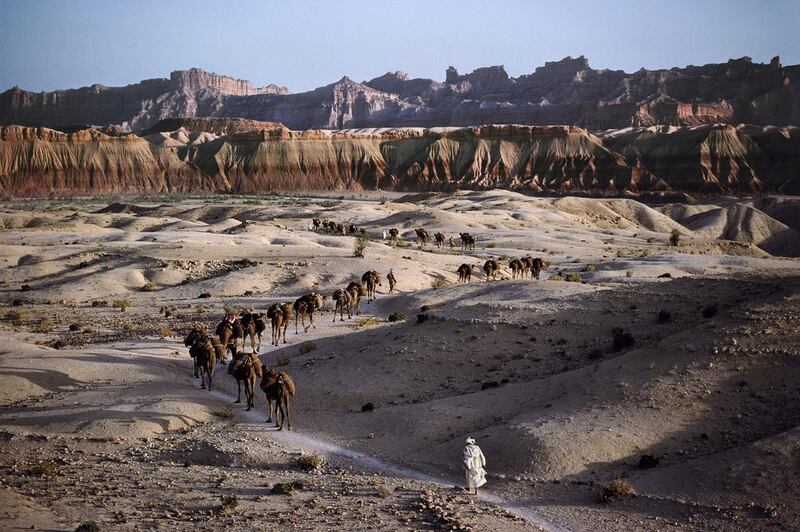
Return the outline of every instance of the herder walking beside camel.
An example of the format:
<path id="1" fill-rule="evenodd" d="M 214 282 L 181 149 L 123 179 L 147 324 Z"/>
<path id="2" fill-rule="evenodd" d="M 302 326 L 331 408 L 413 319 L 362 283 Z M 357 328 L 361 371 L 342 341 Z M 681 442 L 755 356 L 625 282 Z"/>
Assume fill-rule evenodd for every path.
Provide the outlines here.
<path id="1" fill-rule="evenodd" d="M 476 495 L 479 487 L 483 486 L 486 482 L 486 472 L 484 468 L 486 464 L 485 458 L 480 448 L 475 443 L 474 438 L 468 437 L 466 440 L 466 445 L 463 452 L 463 459 L 466 477 L 466 490 L 472 492 L 473 488 Z"/>

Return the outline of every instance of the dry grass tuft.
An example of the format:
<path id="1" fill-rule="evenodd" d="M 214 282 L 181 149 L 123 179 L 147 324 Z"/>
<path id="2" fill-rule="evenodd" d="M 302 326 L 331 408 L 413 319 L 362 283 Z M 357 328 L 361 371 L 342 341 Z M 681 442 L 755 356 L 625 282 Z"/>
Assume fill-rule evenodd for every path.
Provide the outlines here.
<path id="1" fill-rule="evenodd" d="M 50 322 L 47 317 L 43 317 L 39 319 L 32 329 L 33 333 L 48 334 L 53 332 L 53 326 Z"/>
<path id="2" fill-rule="evenodd" d="M 119 300 L 115 300 L 112 304 L 112 308 L 119 308 L 122 312 L 126 311 L 126 309 L 132 306 L 132 302 L 130 300 L 126 299 L 121 299 Z"/>
<path id="3" fill-rule="evenodd" d="M 584 268 L 584 271 L 587 272 L 595 272 L 596 270 L 596 264 L 592 263 L 588 263 Z"/>
<path id="4" fill-rule="evenodd" d="M 314 453 L 310 453 L 301 455 L 297 460 L 297 464 L 305 471 L 309 472 L 311 471 L 320 470 L 324 464 L 324 459 L 319 455 Z"/>
<path id="5" fill-rule="evenodd" d="M 159 327 L 159 332 L 163 339 L 164 338 L 168 338 L 173 336 L 173 332 L 171 328 L 163 325 Z"/>
<path id="6" fill-rule="evenodd" d="M 146 282 L 142 287 L 142 291 L 147 292 L 153 292 L 157 290 L 157 286 L 152 282 Z"/>
<path id="7" fill-rule="evenodd" d="M 621 500 L 636 495 L 632 485 L 628 480 L 617 478 L 605 484 L 598 493 L 599 500 L 604 503 L 608 503 Z"/>
<path id="8" fill-rule="evenodd" d="M 581 274 L 578 272 L 568 272 L 564 278 L 565 281 L 570 282 L 581 282 L 582 280 Z"/>
<path id="9" fill-rule="evenodd" d="M 4 320 L 14 326 L 21 326 L 25 323 L 26 315 L 24 310 L 18 309 L 10 310 L 4 315 Z"/>
<path id="10" fill-rule="evenodd" d="M 235 511 L 239 505 L 239 501 L 237 495 L 227 495 L 221 496 L 221 505 L 219 509 L 219 513 L 223 515 L 229 515 Z"/>
<path id="11" fill-rule="evenodd" d="M 442 288 L 448 285 L 449 283 L 444 278 L 440 277 L 436 277 L 436 278 L 431 279 L 431 288 L 436 289 Z"/>
<path id="12" fill-rule="evenodd" d="M 354 330 L 367 329 L 371 329 L 375 327 L 380 323 L 378 319 L 373 316 L 365 316 L 363 317 L 357 317 L 354 321 L 352 326 Z"/>
<path id="13" fill-rule="evenodd" d="M 223 405 L 215 414 L 216 416 L 224 419 L 228 419 L 232 417 L 233 417 L 233 411 L 231 407 L 227 405 Z"/>

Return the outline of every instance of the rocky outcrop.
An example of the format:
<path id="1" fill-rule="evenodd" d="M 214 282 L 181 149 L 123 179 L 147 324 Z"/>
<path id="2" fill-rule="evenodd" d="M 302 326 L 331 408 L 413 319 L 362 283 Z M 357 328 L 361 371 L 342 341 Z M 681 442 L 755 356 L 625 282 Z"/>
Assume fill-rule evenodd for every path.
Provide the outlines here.
<path id="1" fill-rule="evenodd" d="M 752 123 L 758 125 L 800 125 L 800 66 L 782 66 L 777 57 L 767 64 L 754 63 L 747 57 L 718 64 L 656 70 L 641 69 L 633 73 L 591 68 L 587 59 L 581 56 L 547 63 L 530 74 L 511 78 L 502 66 L 483 67 L 462 75 L 453 66 L 446 71 L 444 83 L 428 79 L 409 79 L 405 72 L 391 72 L 360 84 L 346 77 L 335 83 L 305 93 L 291 94 L 284 88 L 273 85 L 257 89 L 247 82 L 194 69 L 172 73 L 171 78 L 150 80 L 125 87 L 93 87 L 47 93 L 33 93 L 14 88 L 0 94 L 0 124 L 58 127 L 73 124 L 116 125 L 126 131 L 148 129 L 161 119 L 171 117 L 233 117 L 282 123 L 293 129 L 332 128 L 470 126 L 491 123 L 539 125 L 577 125 L 591 130 L 662 125 L 697 125 L 717 123 Z"/>
<path id="2" fill-rule="evenodd" d="M 499 188 L 537 192 L 615 194 L 692 192 L 705 193 L 800 192 L 800 136 L 796 127 L 719 126 L 630 128 L 606 133 L 600 138 L 579 127 L 502 125 L 461 128 L 413 128 L 295 131 L 280 127 L 237 132 L 224 135 L 181 128 L 174 131 L 156 131 L 165 127 L 162 123 L 144 138 L 137 135 L 110 136 L 93 129 L 68 134 L 47 128 L 0 127 L 0 192 L 13 196 L 68 195 L 119 192 L 192 192 L 215 191 L 258 192 L 273 190 L 352 189 L 377 189 L 407 191 L 440 191 Z M 231 129 L 213 121 L 220 131 Z"/>

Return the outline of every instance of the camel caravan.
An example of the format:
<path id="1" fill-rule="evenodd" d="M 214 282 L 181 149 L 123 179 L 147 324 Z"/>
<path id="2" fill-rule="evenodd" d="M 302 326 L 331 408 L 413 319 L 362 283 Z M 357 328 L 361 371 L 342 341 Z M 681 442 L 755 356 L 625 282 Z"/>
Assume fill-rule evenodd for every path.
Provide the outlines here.
<path id="1" fill-rule="evenodd" d="M 313 318 L 321 312 L 329 296 L 313 291 L 291 301 L 273 303 L 264 314 L 243 309 L 238 316 L 229 310 L 215 329 L 215 336 L 210 335 L 206 326 L 195 325 L 183 341 L 193 361 L 194 376 L 201 379 L 201 389 L 212 389 L 215 366 L 227 364 L 227 373 L 237 381 L 237 397 L 235 403 L 241 403 L 243 390 L 248 411 L 253 408 L 257 381 L 267 400 L 267 422 L 274 422 L 279 431 L 285 423 L 291 431 L 290 400 L 297 393 L 295 384 L 287 373 L 268 368 L 259 360 L 262 338 L 269 322 L 271 329 L 270 345 L 288 344 L 287 333 L 290 323 L 294 320 L 296 335 L 316 327 Z M 382 278 L 379 272 L 370 269 L 344 287 L 331 292 L 330 298 L 333 302 L 333 322 L 352 319 L 361 314 L 361 305 L 364 300 L 369 304 L 377 299 L 377 289 L 382 286 Z M 544 263 L 543 259 L 527 256 L 509 261 L 512 279 L 539 279 Z M 314 218 L 308 228 L 330 234 L 367 235 L 366 229 L 351 223 L 347 226 L 330 220 Z M 489 258 L 482 266 L 486 281 L 496 280 L 501 271 L 498 259 Z M 456 271 L 458 282 L 469 283 L 477 265 L 462 263 Z M 468 233 L 459 233 L 463 252 L 474 251 L 476 238 Z M 455 247 L 454 239 L 436 231 L 434 238 L 437 248 Z M 423 227 L 414 229 L 420 249 L 426 247 L 430 236 Z M 391 268 L 386 276 L 390 294 L 394 293 L 398 282 Z M 396 242 L 400 237 L 400 231 L 393 228 L 383 232 L 383 237 Z M 250 352 L 245 352 L 245 346 L 249 339 Z"/>

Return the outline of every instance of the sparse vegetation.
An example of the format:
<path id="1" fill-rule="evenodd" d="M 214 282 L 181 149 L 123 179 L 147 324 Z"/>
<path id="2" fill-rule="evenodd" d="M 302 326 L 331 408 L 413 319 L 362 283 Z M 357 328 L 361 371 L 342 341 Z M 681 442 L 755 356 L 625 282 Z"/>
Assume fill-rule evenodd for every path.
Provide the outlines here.
<path id="1" fill-rule="evenodd" d="M 682 235 L 680 231 L 677 228 L 672 230 L 669 241 L 672 246 L 678 246 L 680 242 L 680 239 Z"/>
<path id="2" fill-rule="evenodd" d="M 280 494 L 289 495 L 296 490 L 301 490 L 303 486 L 302 482 L 296 481 L 287 482 L 277 483 L 273 486 L 271 490 L 273 494 Z"/>
<path id="3" fill-rule="evenodd" d="M 118 308 L 123 312 L 125 312 L 127 308 L 131 307 L 132 305 L 131 301 L 127 299 L 121 299 L 119 300 L 115 300 L 112 304 L 112 308 Z"/>
<path id="4" fill-rule="evenodd" d="M 633 272 L 631 271 L 626 271 L 626 274 L 625 274 L 627 278 L 629 278 L 633 277 Z"/>
<path id="5" fill-rule="evenodd" d="M 237 495 L 227 495 L 221 496 L 221 505 L 219 511 L 222 515 L 229 515 L 235 511 L 239 504 L 239 501 Z"/>
<path id="6" fill-rule="evenodd" d="M 99 307 L 107 307 L 108 305 L 108 301 L 102 300 L 96 300 L 91 303 L 91 306 L 96 308 Z"/>
<path id="7" fill-rule="evenodd" d="M 367 235 L 360 235 L 356 237 L 354 244 L 354 257 L 364 257 L 364 252 L 369 243 L 370 239 Z"/>
<path id="8" fill-rule="evenodd" d="M 230 406 L 226 405 L 223 405 L 216 413 L 215 411 L 215 415 L 219 417 L 224 419 L 228 419 L 232 417 L 233 415 L 233 411 Z"/>
<path id="9" fill-rule="evenodd" d="M 136 330 L 136 326 L 133 322 L 127 321 L 129 322 L 125 322 L 122 326 L 125 331 L 132 331 Z"/>
<path id="10" fill-rule="evenodd" d="M 586 272 L 595 272 L 596 270 L 596 264 L 592 263 L 590 263 L 585 266 L 583 271 Z"/>
<path id="11" fill-rule="evenodd" d="M 37 476 L 56 476 L 59 472 L 59 468 L 54 462 L 50 461 L 41 461 L 33 467 L 31 471 L 32 475 Z"/>
<path id="12" fill-rule="evenodd" d="M 152 282 L 146 282 L 142 287 L 142 291 L 145 292 L 153 292 L 157 290 L 157 286 Z"/>
<path id="13" fill-rule="evenodd" d="M 308 472 L 322 469 L 324 462 L 323 458 L 319 455 L 314 453 L 308 453 L 300 456 L 297 460 L 297 462 L 301 469 Z"/>
<path id="14" fill-rule="evenodd" d="M 159 332 L 162 337 L 163 338 L 167 338 L 172 337 L 173 333 L 172 329 L 169 327 L 163 325 L 159 327 Z"/>
<path id="15" fill-rule="evenodd" d="M 289 357 L 285 356 L 281 357 L 279 357 L 276 361 L 276 366 L 285 366 L 289 365 L 290 361 Z"/>
<path id="16" fill-rule="evenodd" d="M 24 324 L 26 316 L 24 310 L 20 309 L 8 310 L 4 316 L 4 320 L 14 326 L 21 326 Z"/>
<path id="17" fill-rule="evenodd" d="M 195 306 L 195 312 L 198 314 L 202 314 L 206 312 L 206 310 L 204 306 L 199 304 Z"/>
<path id="18" fill-rule="evenodd" d="M 388 317 L 388 321 L 391 322 L 405 321 L 406 317 L 403 313 L 399 312 L 395 312 Z"/>
<path id="19" fill-rule="evenodd" d="M 604 503 L 608 503 L 621 500 L 636 494 L 631 483 L 625 479 L 616 478 L 605 484 L 598 493 L 599 500 Z"/>
<path id="20" fill-rule="evenodd" d="M 362 329 L 370 329 L 376 327 L 380 323 L 378 319 L 373 316 L 364 316 L 362 317 L 357 317 L 354 321 L 352 327 L 357 330 Z"/>
<path id="21" fill-rule="evenodd" d="M 299 345 L 299 350 L 301 354 L 306 354 L 310 352 L 315 350 L 317 348 L 317 344 L 313 341 L 309 340 L 304 342 Z"/>
<path id="22" fill-rule="evenodd" d="M 430 284 L 431 284 L 431 288 L 436 289 L 438 289 L 444 287 L 448 285 L 448 282 L 442 277 L 434 277 L 436 278 L 432 278 Z"/>
<path id="23" fill-rule="evenodd" d="M 562 275 L 559 273 L 555 274 L 551 274 L 548 278 L 548 280 L 555 281 L 562 281 L 563 279 Z"/>
<path id="24" fill-rule="evenodd" d="M 37 322 L 31 330 L 35 333 L 44 334 L 48 334 L 53 332 L 53 326 L 50 322 L 47 317 L 41 317 Z"/>
<path id="25" fill-rule="evenodd" d="M 580 273 L 578 272 L 568 272 L 564 278 L 565 281 L 570 282 L 580 282 L 582 281 L 582 277 Z"/>

